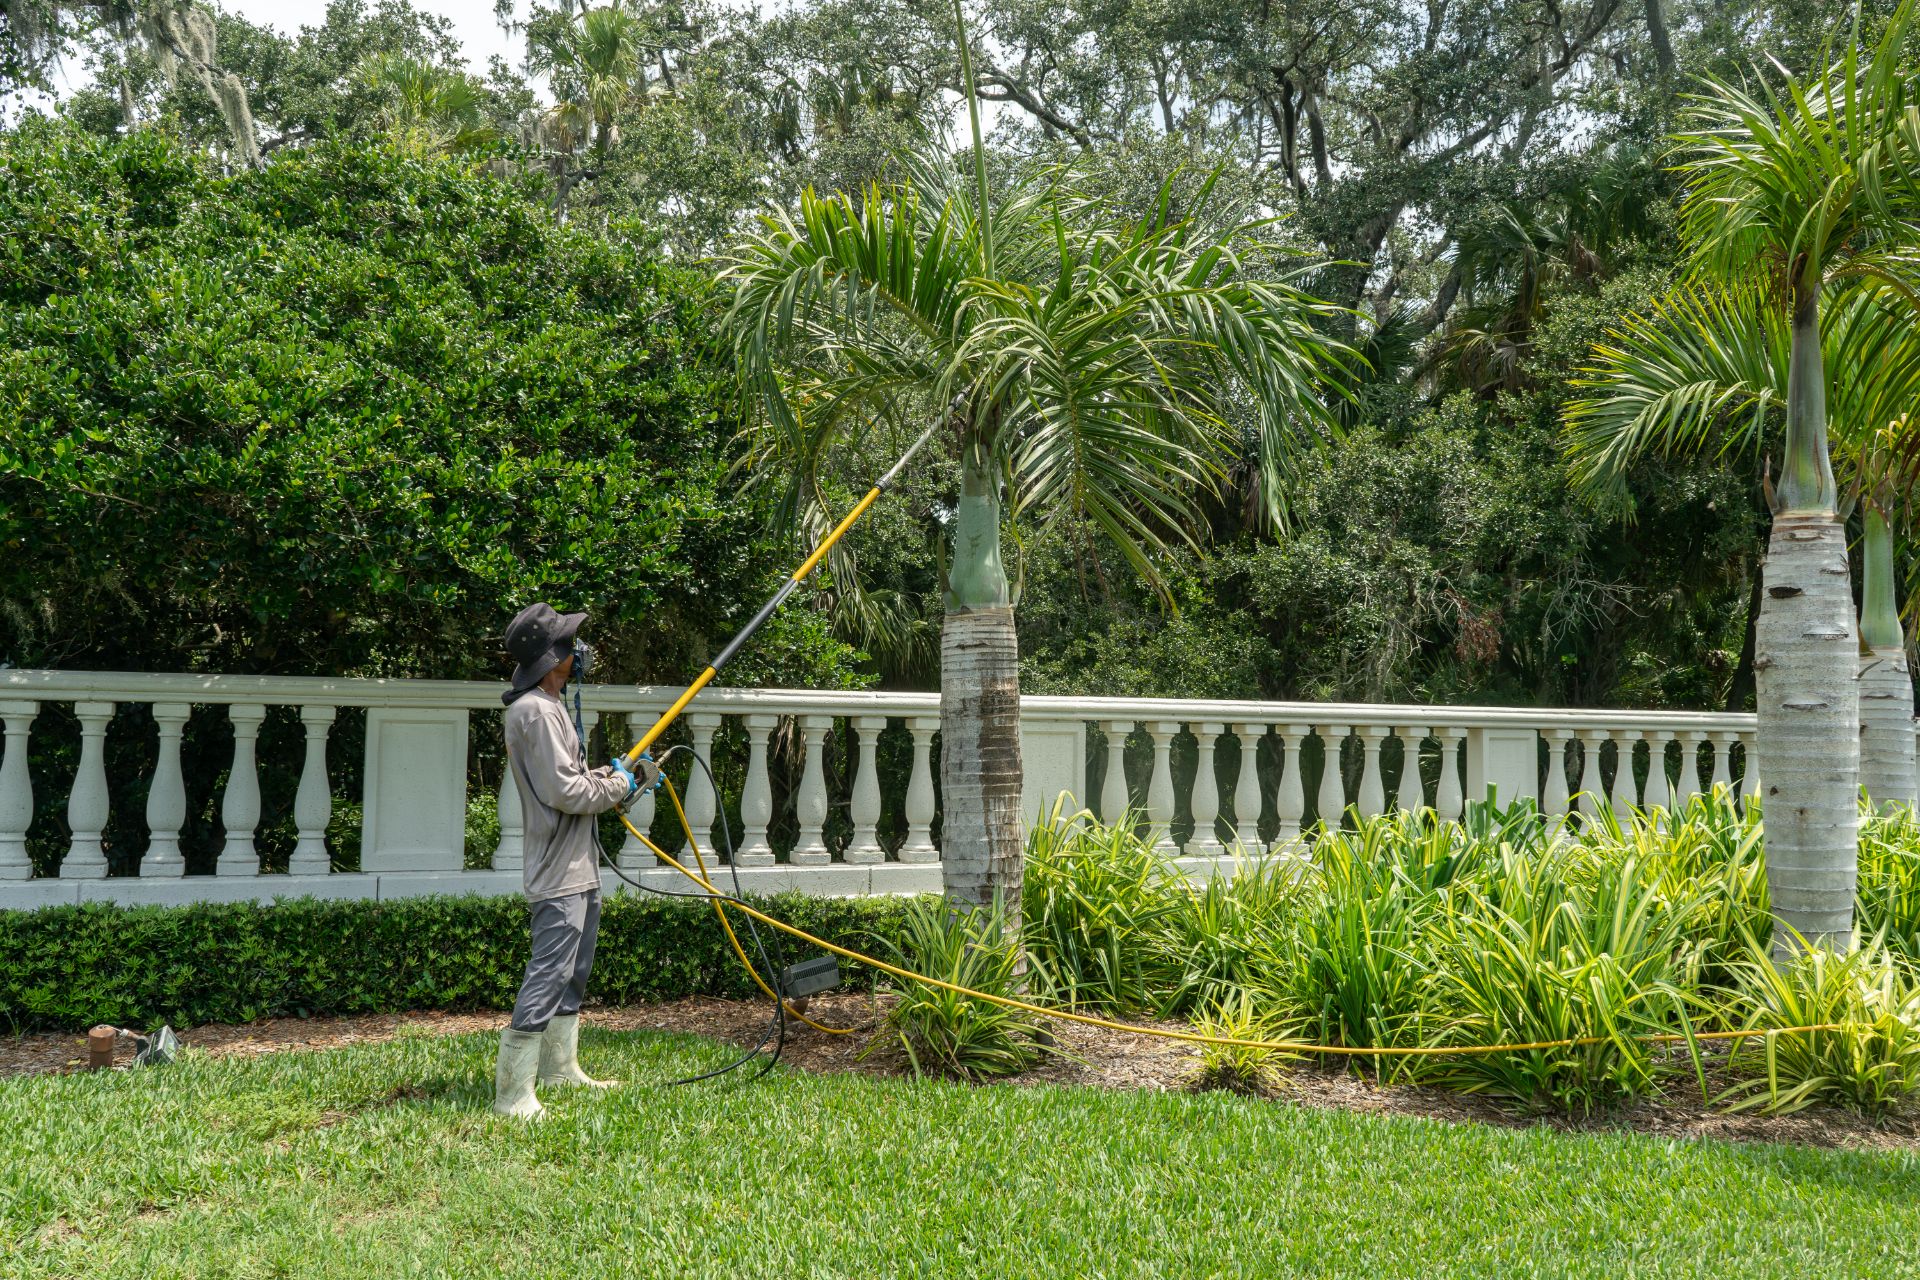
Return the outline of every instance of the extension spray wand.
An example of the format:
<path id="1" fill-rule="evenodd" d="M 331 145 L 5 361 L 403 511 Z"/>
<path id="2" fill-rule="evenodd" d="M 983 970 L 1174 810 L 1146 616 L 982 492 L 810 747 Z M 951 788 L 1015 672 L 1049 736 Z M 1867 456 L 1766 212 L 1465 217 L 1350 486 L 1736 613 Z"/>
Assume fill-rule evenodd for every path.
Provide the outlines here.
<path id="1" fill-rule="evenodd" d="M 722 1074 L 750 1061 L 772 1040 L 776 1045 L 762 1072 L 776 1063 L 784 1046 L 786 1017 L 792 1015 L 830 1034 L 849 1034 L 851 1029 L 826 1027 L 803 1016 L 787 1004 L 838 985 L 838 964 L 833 955 L 780 968 L 777 935 L 771 959 L 750 910 L 740 899 L 742 893 L 724 806 L 719 814 L 724 858 L 732 874 L 734 894 L 724 894 L 713 886 L 678 795 L 663 771 L 661 776 L 698 868 L 697 872 L 670 858 L 633 824 L 620 806 L 619 817 L 629 832 L 670 865 L 696 881 L 702 888 L 688 892 L 665 891 L 630 878 L 602 850 L 602 861 L 616 876 L 635 888 L 667 896 L 704 898 L 711 901 L 738 958 L 776 1007 L 767 1034 L 743 1057 L 723 1068 L 673 1083 L 688 1083 Z M 832 548 L 894 482 L 938 427 L 929 426 L 804 560 L 624 756 L 615 761 L 630 772 L 642 759 L 653 759 L 649 751 L 686 708 L 819 565 Z M 768 985 L 746 953 L 726 916 L 725 905 L 731 903 L 747 911 L 748 932 L 763 967 L 776 975 L 777 991 Z M 674 753 L 685 751 L 705 774 L 710 787 L 718 794 L 710 765 L 684 746 L 674 746 L 654 763 L 663 768 Z"/>

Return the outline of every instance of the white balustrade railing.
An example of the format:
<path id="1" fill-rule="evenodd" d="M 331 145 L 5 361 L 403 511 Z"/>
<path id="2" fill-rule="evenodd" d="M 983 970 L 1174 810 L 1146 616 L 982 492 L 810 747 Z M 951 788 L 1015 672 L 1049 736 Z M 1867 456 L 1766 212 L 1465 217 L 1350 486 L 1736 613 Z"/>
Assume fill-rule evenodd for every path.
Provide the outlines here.
<path id="1" fill-rule="evenodd" d="M 466 682 L 0 670 L 0 908 L 97 899 L 168 902 L 310 894 L 375 897 L 517 890 L 526 851 L 517 789 L 510 782 L 489 796 L 500 826 L 487 868 L 468 869 L 469 718 L 500 709 L 498 684 Z M 1718 785 L 1754 792 L 1751 715 L 1087 698 L 1026 697 L 1021 705 L 1026 808 L 1036 815 L 1066 791 L 1110 821 L 1131 810 L 1168 849 L 1200 864 L 1294 843 L 1320 820 L 1427 807 L 1456 818 L 1470 796 L 1533 800 L 1548 814 L 1670 805 Z M 938 890 L 936 758 L 937 694 L 710 689 L 686 715 L 680 738 L 709 761 L 720 742 L 737 871 L 748 891 L 911 892 Z M 189 815 L 181 752 L 188 727 L 221 716 L 233 733 L 217 810 L 221 841 L 209 875 L 187 876 L 181 838 Z M 328 744 L 345 709 L 365 709 L 359 869 L 337 871 L 327 837 L 336 801 Z M 67 706 L 78 729 L 78 760 L 66 785 L 64 845 L 52 859 L 27 762 L 44 711 Z M 584 715 L 616 751 L 637 737 L 677 691 L 590 685 Z M 283 874 L 267 874 L 259 847 L 264 771 L 293 779 L 292 842 Z M 139 724 L 154 763 L 144 779 L 109 776 L 106 745 L 124 711 L 145 706 L 157 731 Z M 107 836 L 115 793 L 144 783 L 144 838 L 115 849 L 110 877 Z M 683 797 L 687 818 L 711 863 L 721 798 L 695 769 Z M 685 883 L 629 833 L 613 853 L 619 868 L 646 883 L 677 889 Z M 300 758 L 258 758 L 259 737 L 273 707 L 297 714 Z M 649 796 L 633 807 L 636 826 L 649 831 L 666 800 Z M 891 733 L 905 774 L 883 778 L 881 738 Z M 56 865 L 37 878 L 29 843 Z"/>

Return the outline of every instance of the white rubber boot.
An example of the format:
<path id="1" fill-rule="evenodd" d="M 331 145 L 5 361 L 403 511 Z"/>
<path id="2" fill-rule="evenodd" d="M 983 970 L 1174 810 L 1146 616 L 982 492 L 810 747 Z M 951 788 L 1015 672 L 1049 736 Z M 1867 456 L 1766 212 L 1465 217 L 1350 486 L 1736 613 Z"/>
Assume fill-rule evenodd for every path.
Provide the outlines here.
<path id="1" fill-rule="evenodd" d="M 578 1014 L 553 1017 L 541 1038 L 538 1079 L 543 1084 L 564 1084 L 608 1088 L 613 1087 L 619 1082 L 612 1080 L 597 1080 L 586 1075 L 577 1061 L 577 1047 L 580 1021 Z"/>
<path id="2" fill-rule="evenodd" d="M 510 1027 L 502 1030 L 496 1066 L 495 1097 L 492 1108 L 495 1113 L 525 1119 L 534 1119 L 543 1114 L 544 1109 L 535 1095 L 534 1079 L 543 1040 L 542 1033 L 515 1030 Z"/>

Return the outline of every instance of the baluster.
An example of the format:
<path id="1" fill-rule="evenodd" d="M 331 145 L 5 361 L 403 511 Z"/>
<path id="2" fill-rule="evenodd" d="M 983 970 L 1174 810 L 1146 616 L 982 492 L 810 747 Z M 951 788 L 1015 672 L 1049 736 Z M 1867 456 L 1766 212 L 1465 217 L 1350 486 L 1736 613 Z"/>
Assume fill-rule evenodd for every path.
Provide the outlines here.
<path id="1" fill-rule="evenodd" d="M 616 855 L 616 864 L 623 871 L 631 874 L 657 867 L 660 861 L 650 848 L 631 830 L 622 825 L 623 839 Z M 627 810 L 627 816 L 636 831 L 650 836 L 657 811 L 658 798 L 657 793 L 650 791 L 636 797 Z"/>
<path id="2" fill-rule="evenodd" d="M 919 716 L 908 719 L 908 727 L 913 739 L 911 774 L 905 800 L 906 838 L 898 853 L 898 860 L 904 863 L 930 863 L 938 860 L 938 851 L 931 840 L 930 826 L 935 813 L 935 793 L 933 783 L 930 744 L 939 722 L 937 717 Z"/>
<path id="3" fill-rule="evenodd" d="M 1194 726 L 1197 745 L 1197 768 L 1190 804 L 1194 827 L 1187 848 L 1187 853 L 1204 856 L 1216 856 L 1226 853 L 1215 827 L 1220 808 L 1218 784 L 1215 772 L 1215 758 L 1218 738 L 1226 729 L 1222 723 L 1203 722 Z"/>
<path id="4" fill-rule="evenodd" d="M 1156 831 L 1156 844 L 1163 852 L 1177 852 L 1172 840 L 1171 830 L 1175 815 L 1175 800 L 1170 767 L 1171 744 L 1181 725 L 1173 721 L 1151 721 L 1147 726 L 1153 749 L 1152 768 L 1146 800 L 1149 820 Z"/>
<path id="5" fill-rule="evenodd" d="M 621 844 L 615 855 L 617 867 L 623 872 L 631 874 L 657 867 L 660 861 L 643 841 L 623 824 Z M 626 811 L 627 819 L 639 833 L 650 835 L 657 808 L 657 794 L 651 790 L 636 796 Z M 645 731 L 645 712 L 630 712 L 623 717 L 624 739 L 629 745 L 637 743 Z"/>
<path id="6" fill-rule="evenodd" d="M 1399 735 L 1403 748 L 1403 762 L 1397 790 L 1397 806 L 1408 813 L 1415 813 L 1426 807 L 1425 790 L 1420 767 L 1421 750 L 1427 735 L 1425 727 L 1412 726 L 1404 729 Z"/>
<path id="7" fill-rule="evenodd" d="M 580 718 L 580 730 L 583 737 L 582 752 L 588 766 L 593 767 L 594 749 L 594 737 L 601 713 L 592 707 L 583 705 Z"/>
<path id="8" fill-rule="evenodd" d="M 1674 735 L 1658 730 L 1644 730 L 1641 735 L 1648 746 L 1648 774 L 1644 790 L 1643 807 L 1650 811 L 1657 809 L 1671 811 L 1672 789 L 1669 775 L 1668 746 Z"/>
<path id="9" fill-rule="evenodd" d="M 259 704 L 233 704 L 227 709 L 235 738 L 232 765 L 222 802 L 221 815 L 224 839 L 216 864 L 216 874 L 223 876 L 252 876 L 260 872 L 259 858 L 255 845 L 255 833 L 260 815 L 260 800 L 255 756 L 257 736 L 267 708 Z"/>
<path id="10" fill-rule="evenodd" d="M 1276 797 L 1277 843 L 1284 843 L 1302 836 L 1301 824 L 1305 808 L 1304 784 L 1300 762 L 1302 745 L 1310 727 L 1300 723 L 1275 727 L 1283 755 Z"/>
<path id="11" fill-rule="evenodd" d="M 1715 791 L 1725 788 L 1729 795 L 1733 794 L 1733 781 L 1731 773 L 1732 748 L 1737 739 L 1737 734 L 1715 730 L 1707 735 L 1712 755 L 1710 785 Z"/>
<path id="12" fill-rule="evenodd" d="M 749 746 L 749 757 L 741 804 L 743 831 L 739 861 L 742 866 L 771 866 L 776 860 L 767 834 L 774 810 L 768 763 L 768 736 L 778 727 L 779 718 L 774 714 L 756 713 L 745 717 Z"/>
<path id="13" fill-rule="evenodd" d="M 149 834 L 148 846 L 138 865 L 137 874 L 144 877 L 176 877 L 184 874 L 185 868 L 178 835 L 186 817 L 186 800 L 181 767 L 182 728 L 192 713 L 189 705 L 166 703 L 153 705 L 152 713 L 158 729 L 158 754 L 156 767 L 149 790 L 145 813 Z"/>
<path id="14" fill-rule="evenodd" d="M 30 727 L 37 714 L 37 703 L 30 701 L 0 701 L 0 719 L 4 719 L 4 755 L 0 757 L 0 880 L 22 880 L 32 877 L 33 867 L 26 849 L 25 838 L 33 816 L 32 788 L 28 767 L 28 747 Z"/>
<path id="15" fill-rule="evenodd" d="M 687 823 L 700 849 L 705 853 L 711 849 L 711 837 L 717 810 L 718 798 L 709 779 L 708 769 L 703 769 L 697 763 L 692 766 L 687 793 L 683 802 Z M 711 712 L 692 712 L 687 715 L 695 756 L 712 768 L 712 746 L 715 735 L 722 722 L 721 715 Z"/>
<path id="16" fill-rule="evenodd" d="M 82 736 L 82 755 L 69 801 L 68 816 L 71 838 L 69 851 L 59 870 L 62 878 L 89 879 L 105 877 L 107 868 L 101 836 L 109 814 L 109 800 L 104 764 L 104 732 L 116 706 L 107 702 L 82 702 L 74 705 Z"/>
<path id="17" fill-rule="evenodd" d="M 521 872 L 524 868 L 525 833 L 523 808 L 516 775 L 517 769 L 510 756 L 503 756 L 503 772 L 497 795 L 496 808 L 499 825 L 499 836 L 491 861 L 492 869 L 497 872 Z"/>
<path id="18" fill-rule="evenodd" d="M 1464 817 L 1465 799 L 1460 774 L 1460 749 L 1467 736 L 1467 730 L 1457 727 L 1441 727 L 1434 732 L 1440 741 L 1440 772 L 1436 794 L 1436 809 L 1444 820 L 1456 821 Z"/>
<path id="19" fill-rule="evenodd" d="M 1613 736 L 1616 749 L 1616 763 L 1610 798 L 1615 814 L 1624 822 L 1635 803 L 1637 789 L 1634 777 L 1634 738 L 1625 732 Z"/>
<path id="20" fill-rule="evenodd" d="M 326 875 L 330 870 L 330 859 L 324 836 L 331 816 L 331 797 L 326 758 L 329 730 L 337 712 L 333 706 L 307 705 L 300 708 L 300 716 L 305 732 L 305 755 L 294 807 L 297 836 L 296 845 L 289 857 L 289 874 Z"/>
<path id="21" fill-rule="evenodd" d="M 1133 721 L 1110 721 L 1105 724 L 1108 759 L 1100 800 L 1100 816 L 1103 823 L 1109 826 L 1119 824 L 1129 805 L 1130 795 L 1124 768 L 1124 756 L 1127 739 L 1133 729 Z"/>
<path id="22" fill-rule="evenodd" d="M 1681 746 L 1678 785 L 1673 797 L 1675 809 L 1685 808 L 1691 800 L 1701 793 L 1699 761 L 1700 747 L 1707 735 L 1696 731 L 1689 731 L 1678 736 Z"/>
<path id="23" fill-rule="evenodd" d="M 858 765 L 850 800 L 850 809 L 853 826 L 852 838 L 842 858 L 848 863 L 877 863 L 885 860 L 885 851 L 880 842 L 877 827 L 882 811 L 882 800 L 877 771 L 877 738 L 888 722 L 881 716 L 862 716 L 852 722 L 859 735 Z"/>
<path id="24" fill-rule="evenodd" d="M 1579 812 L 1590 816 L 1599 812 L 1606 800 L 1600 760 L 1601 748 L 1607 737 L 1604 730 L 1585 729 L 1578 732 L 1577 736 L 1583 747 L 1583 763 L 1579 786 Z"/>
<path id="25" fill-rule="evenodd" d="M 829 799 L 824 771 L 824 760 L 827 734 L 832 724 L 832 717 L 825 715 L 805 715 L 801 720 L 806 739 L 803 773 L 797 800 L 799 838 L 790 859 L 796 865 L 817 865 L 831 862 L 831 852 L 824 839 L 824 824 L 829 811 Z"/>
<path id="26" fill-rule="evenodd" d="M 1328 832 L 1341 827 L 1346 804 L 1342 766 L 1342 752 L 1347 732 L 1346 726 L 1328 725 L 1318 730 L 1323 743 L 1323 767 L 1317 794 L 1317 810 L 1319 821 Z"/>
<path id="27" fill-rule="evenodd" d="M 1542 812 L 1547 815 L 1562 815 L 1570 811 L 1570 795 L 1568 791 L 1566 769 L 1568 745 L 1573 739 L 1573 731 L 1566 729 L 1548 729 L 1545 734 L 1547 742 L 1547 774 L 1542 796 Z"/>
<path id="28" fill-rule="evenodd" d="M 1361 817 L 1372 817 L 1386 812 L 1386 800 L 1382 775 L 1380 756 L 1384 741 L 1391 731 L 1386 726 L 1364 726 L 1359 729 L 1363 751 L 1363 769 L 1357 802 Z"/>
<path id="29" fill-rule="evenodd" d="M 1259 825 L 1262 807 L 1262 796 L 1258 772 L 1258 750 L 1266 730 L 1264 725 L 1247 723 L 1238 725 L 1237 730 L 1240 747 L 1240 763 L 1233 803 L 1237 841 L 1241 849 L 1249 853 L 1261 851 L 1264 847 L 1259 835 Z"/>

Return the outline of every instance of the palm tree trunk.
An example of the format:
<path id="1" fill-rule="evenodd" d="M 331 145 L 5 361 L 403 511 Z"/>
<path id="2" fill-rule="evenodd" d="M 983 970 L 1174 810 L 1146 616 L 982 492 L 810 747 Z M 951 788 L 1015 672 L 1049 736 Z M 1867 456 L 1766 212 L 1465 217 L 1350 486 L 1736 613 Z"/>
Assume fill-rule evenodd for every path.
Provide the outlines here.
<path id="1" fill-rule="evenodd" d="M 1767 873 L 1775 918 L 1773 949 L 1777 959 L 1796 949 L 1795 932 L 1809 945 L 1842 949 L 1850 944 L 1857 855 L 1859 764 L 1858 648 L 1846 538 L 1826 447 L 1824 381 L 1816 308 L 1809 296 L 1795 308 L 1788 394 L 1786 457 L 1765 570 L 1765 591 L 1756 631 L 1756 687 L 1758 768 L 1764 806 Z"/>
<path id="2" fill-rule="evenodd" d="M 961 496 L 955 523 L 947 608 L 942 634 L 941 707 L 942 852 L 946 895 L 958 905 L 985 905 L 1002 896 L 1010 930 L 1018 932 L 1022 875 L 1022 780 L 1018 654 L 1013 611 L 1000 552 L 999 476 L 984 440 L 970 439 L 963 455 Z"/>
<path id="3" fill-rule="evenodd" d="M 1892 533 L 1883 511 L 1869 501 L 1864 518 L 1861 630 L 1863 650 L 1860 684 L 1861 745 L 1861 785 L 1872 802 L 1881 805 L 1920 806 L 1920 781 L 1916 777 L 1913 683 L 1895 594 Z"/>

